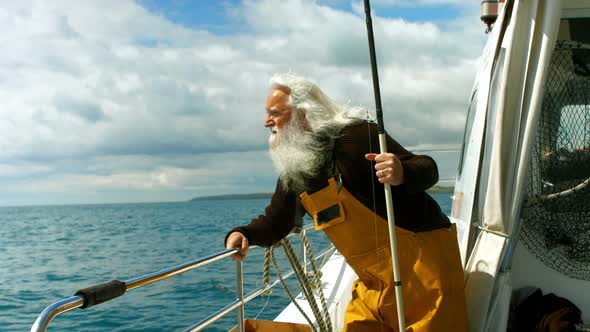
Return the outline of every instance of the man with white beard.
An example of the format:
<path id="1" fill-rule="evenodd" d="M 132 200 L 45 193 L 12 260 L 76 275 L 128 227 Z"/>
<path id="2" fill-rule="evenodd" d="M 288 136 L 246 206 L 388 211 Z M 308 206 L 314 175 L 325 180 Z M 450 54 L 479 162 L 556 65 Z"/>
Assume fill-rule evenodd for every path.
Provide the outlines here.
<path id="1" fill-rule="evenodd" d="M 438 171 L 435 161 L 427 156 L 414 155 L 387 135 L 387 146 L 390 153 L 378 154 L 378 130 L 374 123 L 364 120 L 362 109 L 334 104 L 313 82 L 291 75 L 276 75 L 271 80 L 271 87 L 267 100 L 265 126 L 271 130 L 269 141 L 270 155 L 279 176 L 274 194 L 265 212 L 248 225 L 235 228 L 226 235 L 226 248 L 240 248 L 234 259 L 241 260 L 246 256 L 249 245 L 269 246 L 279 241 L 293 230 L 302 209 L 312 217 L 317 230 L 322 229 L 360 278 L 353 285 L 352 298 L 346 310 L 344 331 L 398 331 L 395 295 L 383 183 L 392 185 L 392 199 L 394 208 L 402 285 L 407 331 L 467 331 L 467 324 L 463 284 L 463 273 L 456 236 L 456 231 L 438 205 L 425 191 L 438 181 Z"/>

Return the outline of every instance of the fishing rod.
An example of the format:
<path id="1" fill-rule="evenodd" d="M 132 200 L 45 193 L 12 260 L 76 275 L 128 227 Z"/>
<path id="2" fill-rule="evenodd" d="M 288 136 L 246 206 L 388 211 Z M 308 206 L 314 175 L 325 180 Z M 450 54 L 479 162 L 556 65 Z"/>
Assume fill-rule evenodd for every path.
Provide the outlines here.
<path id="1" fill-rule="evenodd" d="M 390 184 L 384 183 L 385 196 L 389 231 L 391 255 L 392 255 L 393 271 L 395 289 L 397 313 L 399 330 L 401 332 L 405 331 L 405 322 L 403 301 L 402 294 L 402 284 L 400 278 L 399 257 L 397 247 L 397 242 L 395 228 L 395 219 L 394 215 Z M 376 113 L 380 150 L 380 154 L 387 153 L 386 136 L 384 128 L 380 91 L 376 59 L 375 44 L 374 40 L 370 10 L 370 5 L 369 0 L 364 0 L 370 57 L 376 108 Z"/>

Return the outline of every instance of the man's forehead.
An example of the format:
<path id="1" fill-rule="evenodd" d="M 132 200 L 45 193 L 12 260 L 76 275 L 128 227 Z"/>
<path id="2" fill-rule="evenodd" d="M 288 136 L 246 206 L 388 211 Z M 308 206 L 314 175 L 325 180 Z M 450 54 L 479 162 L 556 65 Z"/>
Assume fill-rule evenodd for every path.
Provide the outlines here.
<path id="1" fill-rule="evenodd" d="M 279 91 L 284 93 L 285 94 L 289 95 L 291 92 L 290 88 L 284 85 L 278 84 L 279 83 L 274 83 L 271 87 L 271 91 Z"/>
<path id="2" fill-rule="evenodd" d="M 290 91 L 288 87 L 277 85 L 273 85 L 269 94 L 267 102 L 267 107 L 269 110 L 282 109 L 287 105 L 289 93 Z"/>

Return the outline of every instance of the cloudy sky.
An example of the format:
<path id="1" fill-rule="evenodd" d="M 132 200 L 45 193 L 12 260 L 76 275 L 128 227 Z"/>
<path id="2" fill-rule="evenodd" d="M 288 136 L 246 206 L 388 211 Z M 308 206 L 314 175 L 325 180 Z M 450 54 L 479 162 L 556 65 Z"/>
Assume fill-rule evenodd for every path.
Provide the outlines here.
<path id="1" fill-rule="evenodd" d="M 336 101 L 374 107 L 363 6 L 360 0 L 262 0 L 258 1 L 152 0 L 58 0 L 20 1 L 0 0 L 0 173 L 0 205 L 59 204 L 185 200 L 197 196 L 233 193 L 271 192 L 277 179 L 267 154 L 267 130 L 263 128 L 264 105 L 269 79 L 274 73 L 291 72 L 312 78 Z M 479 19 L 479 1 L 454 0 L 372 0 L 372 7 L 386 130 L 403 145 L 412 150 L 454 150 L 443 152 L 427 152 L 438 161 L 442 179 L 454 179 L 473 74 L 486 37 Z"/>

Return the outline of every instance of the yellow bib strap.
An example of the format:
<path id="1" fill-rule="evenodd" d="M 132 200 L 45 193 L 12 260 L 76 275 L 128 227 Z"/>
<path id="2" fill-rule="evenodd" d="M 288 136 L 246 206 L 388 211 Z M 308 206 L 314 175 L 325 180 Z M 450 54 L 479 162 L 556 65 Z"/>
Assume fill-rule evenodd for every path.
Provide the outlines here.
<path id="1" fill-rule="evenodd" d="M 340 198 L 338 195 L 338 185 L 334 178 L 329 178 L 327 187 L 313 194 L 313 199 L 305 192 L 300 195 L 302 205 L 310 215 L 314 222 L 314 228 L 318 231 L 342 222 L 346 219 L 345 211 Z"/>

